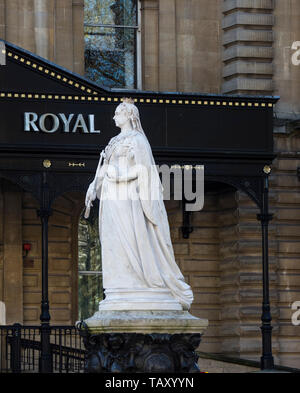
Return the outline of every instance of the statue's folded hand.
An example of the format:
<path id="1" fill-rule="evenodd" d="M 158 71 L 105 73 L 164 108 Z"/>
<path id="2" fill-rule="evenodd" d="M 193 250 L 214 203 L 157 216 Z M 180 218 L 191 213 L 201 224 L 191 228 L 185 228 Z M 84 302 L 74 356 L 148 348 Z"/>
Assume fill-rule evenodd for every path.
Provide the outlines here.
<path id="1" fill-rule="evenodd" d="M 106 178 L 110 181 L 117 182 L 117 183 L 122 182 L 126 182 L 137 179 L 137 175 L 132 173 L 127 175 L 121 176 L 111 176 L 108 174 L 106 174 Z"/>
<path id="2" fill-rule="evenodd" d="M 105 176 L 108 180 L 116 182 L 125 182 L 133 180 L 137 178 L 138 176 L 137 170 L 135 166 L 128 168 L 127 167 L 120 170 L 120 168 L 110 167 L 108 171 L 106 172 Z"/>

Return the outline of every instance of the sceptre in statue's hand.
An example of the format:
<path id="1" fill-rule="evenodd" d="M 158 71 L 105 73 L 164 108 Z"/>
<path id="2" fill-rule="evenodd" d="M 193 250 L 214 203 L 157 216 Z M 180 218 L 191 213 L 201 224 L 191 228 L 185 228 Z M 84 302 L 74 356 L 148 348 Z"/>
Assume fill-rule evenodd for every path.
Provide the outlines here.
<path id="1" fill-rule="evenodd" d="M 100 157 L 96 172 L 95 177 L 92 183 L 90 184 L 86 194 L 85 202 L 86 210 L 85 208 L 84 218 L 88 219 L 88 218 L 90 214 L 90 210 L 93 205 L 92 202 L 96 199 L 97 195 L 97 188 L 98 190 L 101 186 L 103 179 L 103 175 L 101 172 L 102 167 L 103 169 L 103 165 L 102 165 L 105 160 L 105 153 L 103 149 L 100 154 Z"/>

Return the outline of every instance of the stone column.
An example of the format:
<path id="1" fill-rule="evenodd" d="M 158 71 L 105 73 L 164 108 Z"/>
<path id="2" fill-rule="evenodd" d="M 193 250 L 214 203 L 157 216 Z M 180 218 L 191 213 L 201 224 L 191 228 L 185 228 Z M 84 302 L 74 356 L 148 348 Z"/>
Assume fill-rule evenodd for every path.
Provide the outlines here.
<path id="1" fill-rule="evenodd" d="M 222 66 L 221 50 L 222 48 L 222 29 L 221 25 L 222 15 L 221 11 L 222 5 L 222 0 L 176 0 L 176 39 L 177 73 L 177 85 L 176 87 L 178 91 L 193 92 L 220 93 Z M 159 1 L 164 4 L 164 0 Z"/>
<path id="2" fill-rule="evenodd" d="M 6 31 L 5 33 L 6 28 L 5 11 L 5 0 L 0 0 L 0 38 L 2 39 L 6 39 Z"/>
<path id="3" fill-rule="evenodd" d="M 159 26 L 158 17 L 158 12 L 159 8 L 158 4 L 158 0 L 141 0 L 141 10 L 142 42 L 142 67 L 143 71 L 142 80 L 142 90 L 159 90 L 158 57 L 159 50 L 158 35 Z"/>
<path id="4" fill-rule="evenodd" d="M 273 83 L 272 79 L 273 73 L 272 63 L 273 59 L 273 51 L 272 47 L 273 39 L 273 34 L 272 29 L 274 21 L 272 0 L 224 0 L 223 7 L 223 43 L 224 47 L 223 60 L 225 64 L 223 70 L 223 93 L 240 94 L 272 94 L 273 90 Z"/>
<path id="5" fill-rule="evenodd" d="M 72 10 L 72 0 L 56 0 L 55 7 L 55 62 L 60 65 L 63 66 L 72 71 L 73 69 L 73 34 L 72 23 L 73 19 Z"/>
<path id="6" fill-rule="evenodd" d="M 176 25 L 176 0 L 165 0 L 159 2 L 159 38 L 158 36 L 159 44 L 159 91 L 177 91 L 177 58 Z"/>
<path id="7" fill-rule="evenodd" d="M 5 19 L 5 39 L 22 47 L 26 49 L 31 51 L 35 51 L 34 28 L 34 0 L 26 0 L 22 1 L 18 0 L 14 0 L 7 2 L 3 3 L 0 12 L 2 11 L 2 18 Z"/>
<path id="8" fill-rule="evenodd" d="M 23 323 L 23 268 L 22 245 L 22 194 L 19 188 L 8 182 L 5 185 L 4 194 L 4 211 L 3 215 L 4 219 L 4 235 L 3 258 L 3 278 L 4 286 L 3 297 L 6 307 L 6 320 L 7 324 L 19 323 Z"/>
<path id="9" fill-rule="evenodd" d="M 0 38 L 4 39 L 23 48 L 80 74 L 84 74 L 84 33 L 83 29 L 84 17 L 84 0 L 9 0 L 11 1 L 0 0 Z"/>
<path id="10" fill-rule="evenodd" d="M 73 64 L 73 71 L 83 76 L 85 71 L 84 68 L 84 49 L 85 45 L 84 38 L 84 0 L 73 0 L 73 9 L 72 13 L 73 19 L 73 59 L 74 57 Z"/>
<path id="11" fill-rule="evenodd" d="M 53 28 L 54 24 L 52 19 L 53 11 L 54 1 L 52 0 L 45 2 L 42 0 L 35 0 L 34 7 L 35 5 L 35 24 L 34 29 L 35 35 L 36 49 L 36 53 L 40 56 L 52 61 L 54 60 L 53 55 L 53 36 L 54 30 Z"/>
<path id="12" fill-rule="evenodd" d="M 36 50 L 35 42 L 34 21 L 35 17 L 34 8 L 34 0 L 27 0 L 19 2 L 19 28 L 20 40 L 21 46 L 25 48 L 30 51 L 35 52 Z"/>
<path id="13" fill-rule="evenodd" d="M 19 40 L 18 18 L 18 0 L 12 0 L 8 2 L 5 2 L 5 19 L 6 23 L 5 28 L 5 39 L 10 42 L 17 44 L 18 44 Z"/>

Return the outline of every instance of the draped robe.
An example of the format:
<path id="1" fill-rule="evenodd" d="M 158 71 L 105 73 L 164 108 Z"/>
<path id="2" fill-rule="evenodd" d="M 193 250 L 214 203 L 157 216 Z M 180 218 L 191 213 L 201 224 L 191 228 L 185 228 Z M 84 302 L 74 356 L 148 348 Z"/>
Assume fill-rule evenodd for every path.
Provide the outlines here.
<path id="1" fill-rule="evenodd" d="M 140 289 L 155 288 L 168 288 L 176 300 L 182 305 L 183 309 L 188 309 L 193 300 L 193 296 L 190 286 L 185 282 L 182 274 L 176 263 L 171 240 L 168 220 L 163 198 L 163 190 L 148 140 L 144 135 L 137 131 L 122 132 L 113 138 L 105 150 L 105 161 L 103 166 L 99 165 L 94 181 L 90 186 L 100 200 L 99 209 L 99 233 L 101 245 L 103 276 L 103 285 L 105 289 L 122 288 Z"/>

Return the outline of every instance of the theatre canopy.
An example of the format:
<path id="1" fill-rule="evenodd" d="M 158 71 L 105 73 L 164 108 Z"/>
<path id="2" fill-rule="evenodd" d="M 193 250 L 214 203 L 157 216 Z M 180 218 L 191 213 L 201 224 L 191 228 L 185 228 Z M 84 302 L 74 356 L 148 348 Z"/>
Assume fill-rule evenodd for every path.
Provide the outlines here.
<path id="1" fill-rule="evenodd" d="M 31 174 L 43 171 L 69 176 L 75 175 L 82 180 L 85 187 L 95 170 L 100 152 L 110 139 L 119 132 L 112 119 L 116 107 L 124 96 L 132 97 L 139 108 L 143 127 L 152 147 L 157 162 L 173 165 L 205 165 L 205 178 L 224 181 L 239 187 L 243 181 L 243 187 L 260 204 L 259 191 L 254 183 L 263 175 L 263 168 L 271 163 L 274 157 L 273 150 L 273 107 L 279 97 L 263 96 L 236 96 L 190 93 L 164 92 L 107 89 L 99 86 L 72 72 L 7 42 L 3 42 L 5 49 L 5 65 L 0 65 L 0 116 L 1 122 L 0 145 L 0 171 L 6 177 L 14 171 L 20 175 L 29 170 Z M 62 181 L 58 188 L 69 182 Z M 22 179 L 18 175 L 17 182 L 22 183 Z M 30 181 L 27 184 L 20 184 L 28 188 Z"/>

